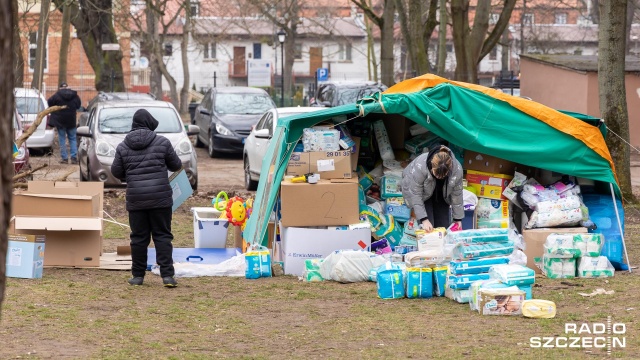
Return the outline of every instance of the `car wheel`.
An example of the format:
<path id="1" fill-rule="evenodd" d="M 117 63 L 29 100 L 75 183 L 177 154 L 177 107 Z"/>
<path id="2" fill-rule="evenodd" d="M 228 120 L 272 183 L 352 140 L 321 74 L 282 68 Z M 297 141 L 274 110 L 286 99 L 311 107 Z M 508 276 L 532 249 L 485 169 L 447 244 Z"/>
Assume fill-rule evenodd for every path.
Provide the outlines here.
<path id="1" fill-rule="evenodd" d="M 195 147 L 200 148 L 206 147 L 205 146 L 205 144 L 200 140 L 199 135 L 196 135 Z"/>
<path id="2" fill-rule="evenodd" d="M 214 148 L 213 134 L 210 134 L 209 136 L 208 153 L 209 157 L 214 158 L 218 156 L 218 155 Z"/>
<path id="3" fill-rule="evenodd" d="M 191 185 L 193 191 L 196 191 L 198 187 L 198 183 L 197 178 L 195 182 L 195 183 Z"/>
<path id="4" fill-rule="evenodd" d="M 246 190 L 256 190 L 258 185 L 258 181 L 255 181 L 251 179 L 249 161 L 247 157 L 245 157 L 244 162 L 245 183 L 245 186 Z"/>

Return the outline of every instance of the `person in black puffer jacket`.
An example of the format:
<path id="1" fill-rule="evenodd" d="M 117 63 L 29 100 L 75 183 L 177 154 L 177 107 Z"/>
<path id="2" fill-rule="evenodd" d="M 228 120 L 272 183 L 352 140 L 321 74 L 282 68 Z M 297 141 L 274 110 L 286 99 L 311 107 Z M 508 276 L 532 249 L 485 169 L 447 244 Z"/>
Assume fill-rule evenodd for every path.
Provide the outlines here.
<path id="1" fill-rule="evenodd" d="M 66 108 L 52 113 L 50 116 L 50 121 L 49 125 L 56 128 L 58 132 L 58 137 L 60 146 L 61 158 L 60 162 L 64 164 L 68 164 L 68 156 L 66 147 L 65 136 L 69 141 L 70 155 L 72 164 L 77 164 L 76 116 L 77 111 L 81 105 L 81 101 L 76 91 L 69 89 L 66 83 L 61 83 L 58 91 L 48 99 L 48 106 L 66 106 Z"/>
<path id="2" fill-rule="evenodd" d="M 176 287 L 177 283 L 174 278 L 174 270 L 172 256 L 172 244 L 173 236 L 171 232 L 172 207 L 173 203 L 172 192 L 168 178 L 167 170 L 175 172 L 181 169 L 182 163 L 168 139 L 157 135 L 154 131 L 159 123 L 146 109 L 139 109 L 133 116 L 132 130 L 118 146 L 110 171 L 117 178 L 127 182 L 126 208 L 129 213 L 129 223 L 131 228 L 132 278 L 128 281 L 132 285 L 142 285 L 147 266 L 147 250 L 152 234 L 156 250 L 156 260 L 160 268 L 161 276 L 166 287 Z"/>

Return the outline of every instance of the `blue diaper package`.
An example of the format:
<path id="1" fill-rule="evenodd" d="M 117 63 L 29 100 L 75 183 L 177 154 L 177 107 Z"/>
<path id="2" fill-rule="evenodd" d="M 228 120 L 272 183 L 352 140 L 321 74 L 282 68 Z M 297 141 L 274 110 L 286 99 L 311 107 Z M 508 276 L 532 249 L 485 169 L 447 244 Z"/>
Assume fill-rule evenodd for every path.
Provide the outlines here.
<path id="1" fill-rule="evenodd" d="M 433 295 L 433 285 L 432 268 L 407 268 L 407 287 L 406 294 L 407 298 L 431 298 Z"/>
<path id="2" fill-rule="evenodd" d="M 474 229 L 451 232 L 447 234 L 446 242 L 451 244 L 464 243 L 471 244 L 476 243 L 505 242 L 509 241 L 508 233 L 510 229 L 506 228 L 485 228 L 481 229 Z"/>
<path id="3" fill-rule="evenodd" d="M 396 220 L 403 223 L 407 222 L 410 218 L 411 214 L 411 210 L 405 203 L 404 199 L 401 197 L 394 197 L 386 199 L 385 204 L 385 210 L 386 214 L 392 215 Z"/>
<path id="4" fill-rule="evenodd" d="M 464 289 L 469 289 L 472 283 L 476 281 L 482 280 L 486 280 L 490 279 L 490 276 L 487 272 L 482 274 L 458 275 L 448 275 L 447 280 L 447 286 L 452 289 L 456 290 L 457 289 L 463 290 Z"/>
<path id="5" fill-rule="evenodd" d="M 271 277 L 271 258 L 269 250 L 265 248 L 249 251 L 245 254 L 245 259 L 247 266 L 245 274 L 247 279 L 257 279 L 261 277 Z"/>
<path id="6" fill-rule="evenodd" d="M 462 260 L 469 259 L 474 259 L 493 256 L 510 255 L 514 250 L 514 244 L 511 240 L 506 242 L 498 242 L 474 244 L 459 243 L 454 246 L 453 253 L 453 259 L 458 259 Z"/>
<path id="7" fill-rule="evenodd" d="M 433 290 L 434 296 L 443 296 L 445 295 L 448 266 L 437 266 L 432 268 L 433 280 Z"/>
<path id="8" fill-rule="evenodd" d="M 386 199 L 393 197 L 402 197 L 401 187 L 401 183 L 402 179 L 398 177 L 385 175 L 381 179 L 381 198 Z"/>
<path id="9" fill-rule="evenodd" d="M 503 264 L 492 266 L 488 273 L 492 279 L 496 279 L 509 286 L 532 285 L 535 281 L 535 271 L 523 265 L 514 265 Z"/>
<path id="10" fill-rule="evenodd" d="M 504 264 L 509 264 L 509 257 L 493 257 L 491 258 L 483 258 L 475 260 L 454 260 L 450 262 L 449 266 L 451 275 L 458 275 L 488 273 L 491 267 L 495 265 Z"/>
<path id="11" fill-rule="evenodd" d="M 522 285 L 518 286 L 519 289 L 525 292 L 525 300 L 529 300 L 532 299 L 532 285 Z"/>
<path id="12" fill-rule="evenodd" d="M 405 298 L 405 283 L 403 271 L 400 267 L 394 264 L 388 263 L 383 266 L 384 270 L 379 268 L 376 277 L 378 296 L 382 299 L 390 299 Z"/>

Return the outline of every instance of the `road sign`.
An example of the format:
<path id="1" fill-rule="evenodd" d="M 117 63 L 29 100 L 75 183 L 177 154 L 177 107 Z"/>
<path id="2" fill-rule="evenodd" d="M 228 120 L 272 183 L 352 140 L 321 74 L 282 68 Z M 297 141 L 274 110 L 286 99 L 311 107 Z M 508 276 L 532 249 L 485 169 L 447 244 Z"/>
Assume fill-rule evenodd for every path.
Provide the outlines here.
<path id="1" fill-rule="evenodd" d="M 106 43 L 101 45 L 101 49 L 104 51 L 116 51 L 120 50 L 120 45 L 117 43 Z"/>
<path id="2" fill-rule="evenodd" d="M 317 81 L 327 81 L 328 79 L 328 74 L 329 76 L 328 69 L 326 68 L 318 68 L 316 72 L 317 76 Z"/>
<path id="3" fill-rule="evenodd" d="M 269 60 L 253 59 L 248 59 L 248 86 L 263 87 L 267 87 L 271 86 L 271 64 Z"/>

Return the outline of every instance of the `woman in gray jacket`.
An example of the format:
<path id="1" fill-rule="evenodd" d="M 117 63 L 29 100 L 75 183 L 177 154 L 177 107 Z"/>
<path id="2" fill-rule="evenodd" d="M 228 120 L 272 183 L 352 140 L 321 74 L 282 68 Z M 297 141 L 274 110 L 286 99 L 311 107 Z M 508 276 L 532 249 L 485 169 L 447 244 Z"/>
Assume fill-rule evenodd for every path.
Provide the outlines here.
<path id="1" fill-rule="evenodd" d="M 461 229 L 461 222 L 464 217 L 463 198 L 463 172 L 461 164 L 456 160 L 450 149 L 445 146 L 438 146 L 427 153 L 423 153 L 416 158 L 403 170 L 402 187 L 403 196 L 406 202 L 413 210 L 416 218 L 427 232 L 432 231 L 434 227 L 448 227 L 451 223 L 449 207 L 452 209 L 453 220 Z"/>

